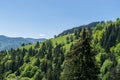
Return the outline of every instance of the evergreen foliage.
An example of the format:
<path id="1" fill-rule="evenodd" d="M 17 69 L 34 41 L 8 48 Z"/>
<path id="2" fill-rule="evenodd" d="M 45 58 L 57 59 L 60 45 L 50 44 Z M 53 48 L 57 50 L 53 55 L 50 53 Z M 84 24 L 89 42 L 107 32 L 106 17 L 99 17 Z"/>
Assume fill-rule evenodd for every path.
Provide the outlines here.
<path id="1" fill-rule="evenodd" d="M 90 25 L 84 26 L 80 28 L 78 27 L 68 30 L 59 36 L 55 36 L 55 38 L 50 39 L 43 42 L 37 42 L 33 44 L 22 45 L 20 48 L 1 51 L 0 54 L 0 80 L 120 80 L 120 29 L 120 20 L 118 17 L 115 22 L 111 21 L 95 23 Z M 85 29 L 82 30 L 83 27 L 88 27 L 87 30 Z"/>
<path id="2" fill-rule="evenodd" d="M 83 29 L 82 34 L 82 39 L 74 46 L 72 48 L 70 52 L 67 57 L 65 65 L 65 68 L 63 74 L 63 80 L 97 80 L 98 78 L 98 71 L 99 73 L 97 63 L 95 61 L 95 54 L 96 53 L 92 52 L 91 47 L 89 41 L 88 35 L 87 34 L 86 29 Z"/>

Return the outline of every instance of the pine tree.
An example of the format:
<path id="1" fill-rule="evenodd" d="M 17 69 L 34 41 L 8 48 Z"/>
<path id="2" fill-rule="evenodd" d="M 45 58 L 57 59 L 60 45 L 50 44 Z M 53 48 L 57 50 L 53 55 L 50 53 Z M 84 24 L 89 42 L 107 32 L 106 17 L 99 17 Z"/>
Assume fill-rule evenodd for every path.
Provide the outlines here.
<path id="1" fill-rule="evenodd" d="M 79 37 L 79 33 L 77 29 L 75 29 L 74 32 L 75 39 L 78 39 Z"/>
<path id="2" fill-rule="evenodd" d="M 35 48 L 39 48 L 40 46 L 38 41 L 35 46 Z"/>
<path id="3" fill-rule="evenodd" d="M 66 37 L 66 43 L 69 44 L 70 42 L 70 38 L 68 37 Z"/>
<path id="4" fill-rule="evenodd" d="M 83 29 L 82 34 L 82 38 L 77 44 L 72 47 L 70 52 L 67 56 L 65 63 L 64 69 L 61 79 L 64 80 L 97 80 L 98 78 L 98 74 L 99 70 L 98 72 L 98 67 L 95 61 L 95 54 L 96 53 L 92 52 L 92 49 L 89 42 L 90 42 L 87 34 L 86 29 Z"/>
<path id="5" fill-rule="evenodd" d="M 34 65 L 39 67 L 40 63 L 40 62 L 39 58 L 37 58 L 34 64 Z"/>

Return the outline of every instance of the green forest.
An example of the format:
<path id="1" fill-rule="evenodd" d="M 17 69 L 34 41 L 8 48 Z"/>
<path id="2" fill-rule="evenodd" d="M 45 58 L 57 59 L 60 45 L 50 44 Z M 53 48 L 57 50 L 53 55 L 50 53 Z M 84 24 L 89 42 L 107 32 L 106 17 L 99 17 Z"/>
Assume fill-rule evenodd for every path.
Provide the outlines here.
<path id="1" fill-rule="evenodd" d="M 54 36 L 54 38 L 48 39 L 43 42 L 38 42 L 31 44 L 25 44 L 20 47 L 16 49 L 11 48 L 10 50 L 4 50 L 0 52 L 0 80 L 120 80 L 120 18 L 118 18 L 114 21 L 107 21 L 97 22 L 86 25 L 84 25 L 79 27 L 75 27 L 72 29 L 64 31 L 64 32 Z"/>

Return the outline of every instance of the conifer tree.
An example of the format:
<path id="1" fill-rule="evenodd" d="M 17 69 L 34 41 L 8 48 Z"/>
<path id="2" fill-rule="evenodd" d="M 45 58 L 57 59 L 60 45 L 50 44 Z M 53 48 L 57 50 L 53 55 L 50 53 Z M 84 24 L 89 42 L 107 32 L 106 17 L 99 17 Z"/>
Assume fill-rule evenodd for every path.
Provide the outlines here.
<path id="1" fill-rule="evenodd" d="M 75 39 L 78 39 L 79 37 L 79 33 L 77 29 L 75 29 L 74 32 Z"/>
<path id="2" fill-rule="evenodd" d="M 39 48 L 40 46 L 38 41 L 35 46 L 35 48 Z"/>
<path id="3" fill-rule="evenodd" d="M 91 45 L 90 47 L 90 42 L 88 36 L 88 32 L 87 34 L 86 29 L 83 29 L 82 32 L 81 40 L 75 45 L 72 47 L 70 53 L 67 55 L 64 67 L 63 73 L 61 79 L 64 80 L 97 80 L 98 78 L 98 67 L 95 61 L 95 54 L 92 50 Z"/>

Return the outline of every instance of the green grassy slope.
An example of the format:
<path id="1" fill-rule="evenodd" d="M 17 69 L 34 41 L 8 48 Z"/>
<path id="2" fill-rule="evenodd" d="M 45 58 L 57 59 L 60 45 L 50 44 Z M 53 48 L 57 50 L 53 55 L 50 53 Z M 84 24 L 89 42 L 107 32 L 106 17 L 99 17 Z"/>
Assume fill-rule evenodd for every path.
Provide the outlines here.
<path id="1" fill-rule="evenodd" d="M 10 72 L 12 71 L 8 69 L 8 71 L 5 71 L 4 76 L 5 79 L 8 80 L 19 80 L 17 79 L 24 80 L 35 80 L 35 77 L 37 73 L 41 73 L 38 75 L 40 76 L 44 79 L 46 79 L 47 73 L 45 73 L 45 72 L 41 70 L 42 63 L 47 62 L 47 64 L 50 64 L 48 65 L 52 64 L 52 69 L 55 70 L 57 63 L 55 61 L 58 57 L 58 59 L 61 58 L 61 55 L 58 54 L 56 58 L 56 54 L 55 56 L 56 53 L 62 53 L 60 52 L 54 52 L 57 47 L 60 46 L 60 48 L 58 48 L 58 50 L 60 49 L 60 51 L 62 51 L 61 49 L 64 49 L 64 53 L 63 54 L 64 56 L 69 52 L 71 45 L 75 43 L 78 40 L 76 40 L 74 35 L 73 34 L 70 34 L 66 35 L 55 38 L 47 40 L 45 42 L 41 42 L 40 41 L 39 46 L 40 47 L 36 48 L 35 49 L 36 43 L 28 45 L 22 46 L 19 48 L 15 50 L 19 50 L 18 49 L 22 52 L 24 52 L 21 50 L 25 49 L 26 50 L 25 54 L 23 58 L 24 62 L 18 67 L 17 68 L 14 72 Z M 38 54 L 41 49 L 43 49 L 42 46 L 44 43 L 47 45 L 50 45 L 47 43 L 51 42 L 52 46 L 51 50 L 52 54 L 51 57 L 54 59 L 50 59 L 46 58 L 47 54 L 49 54 L 49 50 L 48 52 L 49 48 L 48 50 L 49 47 L 46 46 L 46 48 L 44 52 L 43 50 L 43 54 L 45 51 L 45 53 L 43 57 L 37 57 Z M 13 59 L 10 57 L 14 56 L 10 53 L 13 51 L 9 51 L 8 50 L 7 55 L 4 56 L 2 63 L 4 63 L 4 61 L 6 61 L 5 64 L 6 63 L 5 67 L 7 68 L 7 67 L 11 67 L 12 63 L 13 63 Z M 33 53 L 36 55 L 31 55 L 30 56 L 29 51 L 32 46 L 32 50 L 36 52 Z M 70 38 L 71 36 L 73 37 L 73 41 L 70 41 L 70 39 L 69 39 L 69 43 L 68 44 L 66 38 L 68 37 Z M 36 66 L 35 64 L 37 59 L 39 59 L 40 63 L 39 66 Z M 20 53 L 16 55 L 16 52 L 14 58 L 14 60 L 16 59 L 17 61 L 18 56 L 21 56 Z M 60 63 L 61 67 L 62 70 L 63 63 L 64 62 Z M 29 56 L 29 60 L 27 63 L 26 61 Z M 20 61 L 15 62 L 18 63 Z M 15 75 L 17 74 L 19 73 L 19 75 Z M 29 75 L 31 74 L 31 76 L 27 76 Z M 19 51 L 14 51 L 17 52 Z M 17 65 L 19 64 L 15 64 Z M 8 63 L 8 66 L 7 65 Z"/>

